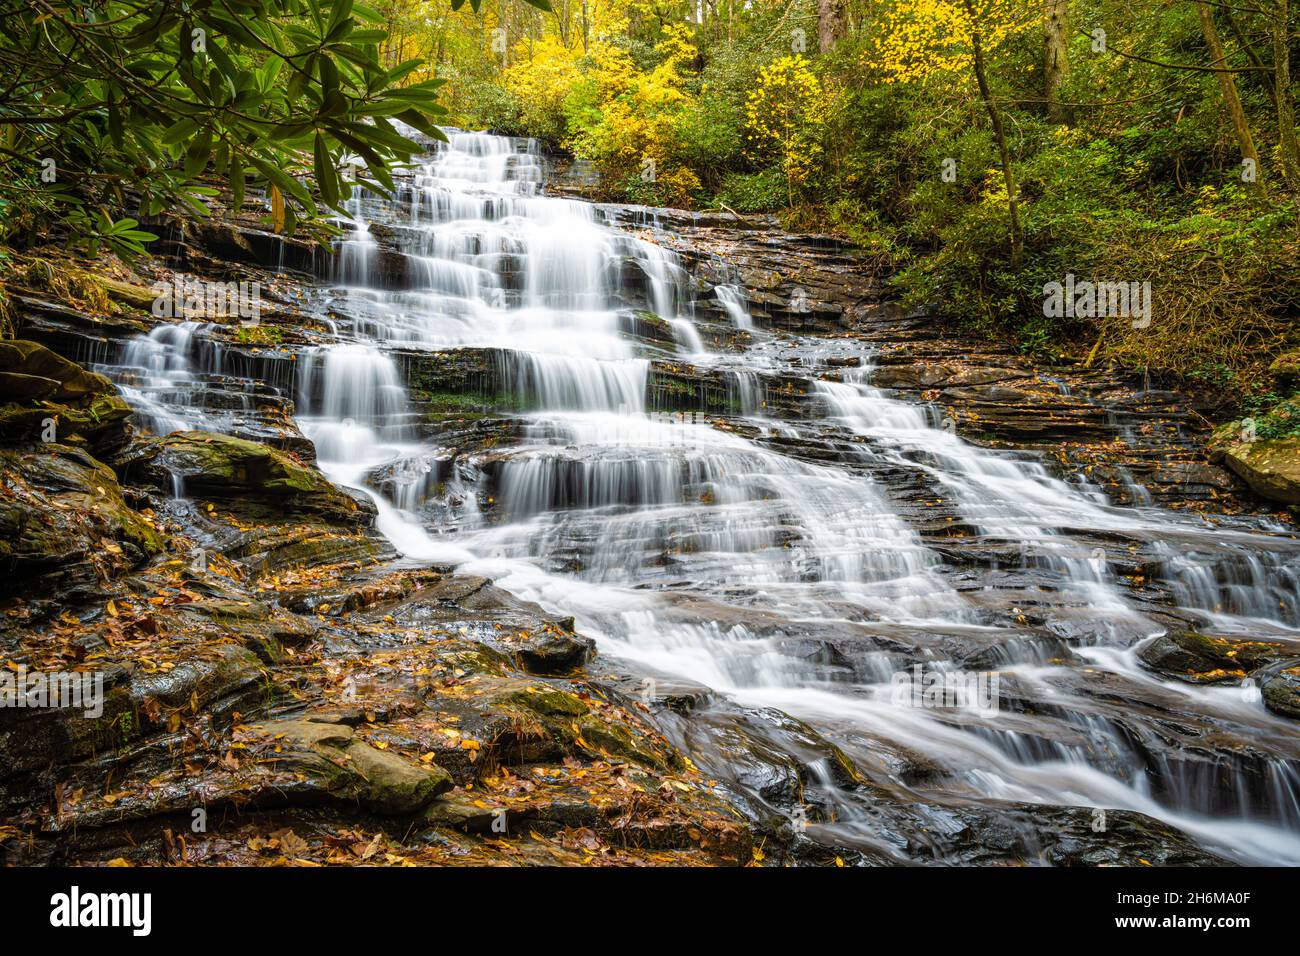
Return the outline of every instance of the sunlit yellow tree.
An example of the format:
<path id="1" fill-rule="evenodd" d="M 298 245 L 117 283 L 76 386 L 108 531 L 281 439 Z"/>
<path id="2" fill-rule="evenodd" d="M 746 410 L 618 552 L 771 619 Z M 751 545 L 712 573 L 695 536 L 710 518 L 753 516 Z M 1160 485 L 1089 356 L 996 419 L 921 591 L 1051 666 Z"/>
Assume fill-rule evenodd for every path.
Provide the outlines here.
<path id="1" fill-rule="evenodd" d="M 1044 8 L 1040 0 L 917 0 L 888 7 L 877 49 L 879 64 L 890 79 L 899 82 L 924 81 L 968 72 L 973 73 L 981 99 L 988 114 L 999 152 L 1006 192 L 1013 264 L 1019 264 L 1023 255 L 1023 239 L 1019 215 L 1018 194 L 1001 112 L 990 88 L 986 59 L 1021 33 L 1042 24 Z"/>
<path id="2" fill-rule="evenodd" d="M 795 189 L 805 183 L 822 159 L 826 125 L 834 99 L 832 91 L 826 89 L 802 55 L 781 57 L 760 71 L 757 87 L 750 95 L 746 104 L 746 147 L 750 159 L 759 163 L 775 157 L 786 179 L 788 199 L 793 206 Z"/>
<path id="3" fill-rule="evenodd" d="M 515 62 L 503 75 L 504 86 L 519 99 L 528 129 L 540 135 L 558 138 L 563 132 L 563 104 L 581 75 L 577 63 L 582 52 L 570 48 L 556 35 L 547 35 L 535 42 L 521 42 L 516 49 Z"/>
<path id="4" fill-rule="evenodd" d="M 627 50 L 604 41 L 591 44 L 588 69 L 567 103 L 572 125 L 567 143 L 576 154 L 592 160 L 608 178 L 622 185 L 640 185 L 646 199 L 675 204 L 688 204 L 701 185 L 697 175 L 677 159 L 681 154 L 681 126 L 684 113 L 695 97 L 684 77 L 683 67 L 698 55 L 688 26 L 682 24 L 668 25 L 655 49 L 660 63 L 647 72 L 639 70 Z"/>

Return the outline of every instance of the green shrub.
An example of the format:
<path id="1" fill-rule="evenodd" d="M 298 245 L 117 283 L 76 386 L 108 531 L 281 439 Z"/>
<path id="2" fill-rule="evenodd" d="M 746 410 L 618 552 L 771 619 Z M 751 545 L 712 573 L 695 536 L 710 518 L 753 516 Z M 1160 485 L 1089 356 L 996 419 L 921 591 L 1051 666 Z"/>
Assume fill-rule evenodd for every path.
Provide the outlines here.
<path id="1" fill-rule="evenodd" d="M 778 167 L 756 173 L 732 173 L 725 176 L 718 197 L 721 202 L 740 213 L 756 213 L 771 212 L 784 208 L 787 202 L 787 180 Z"/>

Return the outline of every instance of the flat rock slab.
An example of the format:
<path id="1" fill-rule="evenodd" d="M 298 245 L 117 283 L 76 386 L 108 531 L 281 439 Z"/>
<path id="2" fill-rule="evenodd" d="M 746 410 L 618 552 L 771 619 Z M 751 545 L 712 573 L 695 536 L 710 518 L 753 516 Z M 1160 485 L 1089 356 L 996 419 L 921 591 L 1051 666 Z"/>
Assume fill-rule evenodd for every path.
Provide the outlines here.
<path id="1" fill-rule="evenodd" d="M 356 802 L 373 812 L 391 815 L 414 813 L 454 786 L 451 776 L 436 765 L 414 764 L 395 754 L 386 753 L 356 738 L 354 729 L 348 725 L 289 719 L 256 724 L 252 729 L 283 745 L 281 760 L 296 772 L 320 777 L 326 790 L 337 799 Z"/>
<path id="2" fill-rule="evenodd" d="M 1216 457 L 1248 484 L 1255 493 L 1269 500 L 1291 505 L 1300 505 L 1300 439 L 1292 438 L 1229 444 L 1215 450 Z"/>
<path id="3" fill-rule="evenodd" d="M 1138 657 L 1145 665 L 1164 675 L 1192 684 L 1238 682 L 1261 668 L 1300 653 L 1300 642 L 1289 644 L 1276 641 L 1261 641 L 1188 632 L 1159 636 L 1139 652 Z"/>

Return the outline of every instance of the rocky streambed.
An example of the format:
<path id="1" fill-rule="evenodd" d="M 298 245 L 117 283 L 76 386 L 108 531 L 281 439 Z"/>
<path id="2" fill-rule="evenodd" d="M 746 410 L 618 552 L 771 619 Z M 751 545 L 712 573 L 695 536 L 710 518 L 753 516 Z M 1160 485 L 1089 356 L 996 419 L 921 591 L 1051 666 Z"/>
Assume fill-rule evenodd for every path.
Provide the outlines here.
<path id="1" fill-rule="evenodd" d="M 401 208 L 368 211 L 364 233 L 334 254 L 271 235 L 247 218 L 172 223 L 153 260 L 137 264 L 56 262 L 9 278 L 18 341 L 0 343 L 3 569 L 0 654 L 12 674 L 95 674 L 102 680 L 102 713 L 74 707 L 0 707 L 0 854 L 7 863 L 496 864 L 996 863 L 1053 864 L 1288 862 L 1300 824 L 1300 549 L 1289 516 L 1206 448 L 1211 426 L 1193 399 L 1080 363 L 1042 367 L 993 343 L 969 341 L 883 300 L 870 260 L 826 237 L 784 235 L 773 221 L 622 207 L 598 209 L 602 228 L 664 251 L 665 260 L 614 244 L 598 275 L 629 356 L 600 357 L 590 379 L 562 379 L 519 337 L 455 344 L 409 324 L 450 281 L 420 198 Z M 381 354 L 403 392 L 382 423 L 402 431 L 398 451 L 342 484 L 318 422 L 332 398 L 328 351 L 382 327 Z M 153 317 L 151 281 L 259 281 L 267 306 L 257 327 L 227 316 Z M 959 700 L 920 715 L 885 696 L 895 674 L 933 669 L 1000 677 L 993 720 Z M 522 245 L 492 261 L 494 310 L 526 309 L 541 253 Z M 580 406 L 577 381 L 599 382 L 596 413 L 628 417 L 616 442 L 585 440 L 559 408 Z M 448 551 L 442 559 L 405 543 L 413 527 Z"/>

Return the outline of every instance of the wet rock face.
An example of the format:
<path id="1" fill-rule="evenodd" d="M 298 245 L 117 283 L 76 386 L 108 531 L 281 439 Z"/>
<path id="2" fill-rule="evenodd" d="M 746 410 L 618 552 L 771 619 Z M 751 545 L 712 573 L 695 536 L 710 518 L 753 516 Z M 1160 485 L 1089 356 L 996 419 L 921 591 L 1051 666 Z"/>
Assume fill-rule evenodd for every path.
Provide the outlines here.
<path id="1" fill-rule="evenodd" d="M 992 367 L 966 367 L 950 363 L 927 363 L 921 364 L 887 364 L 878 369 L 871 380 L 878 387 L 903 390 L 925 390 L 935 388 L 947 388 L 985 386 L 1025 378 L 1024 370 Z M 835 368 L 840 363 L 831 363 Z"/>
<path id="2" fill-rule="evenodd" d="M 328 253 L 314 242 L 278 235 L 250 222 L 225 220 L 214 217 L 200 220 L 178 218 L 167 221 L 168 228 L 154 248 L 155 254 L 164 255 L 181 265 L 199 266 L 214 263 L 228 267 L 234 263 L 244 263 L 257 267 L 278 264 L 281 268 L 300 271 L 308 275 L 314 274 L 329 262 Z"/>
<path id="3" fill-rule="evenodd" d="M 458 348 L 437 352 L 399 353 L 395 358 L 408 385 L 412 400 L 423 409 L 429 421 L 439 422 L 458 417 L 481 417 L 494 413 L 511 413 L 536 405 L 536 394 L 529 381 L 510 365 L 510 353 L 503 349 Z"/>
<path id="4" fill-rule="evenodd" d="M 1179 831 L 1143 815 L 1128 811 L 1022 805 L 968 830 L 969 841 L 959 856 L 963 864 L 978 864 L 995 861 L 1019 851 L 1026 861 L 1036 861 L 1055 866 L 1226 866 L 1228 861 L 1203 849 Z"/>
<path id="5" fill-rule="evenodd" d="M 88 371 L 37 343 L 29 341 L 15 340 L 0 343 L 0 389 L 0 393 L 28 401 L 40 399 L 66 403 L 79 401 L 115 391 L 107 378 Z"/>
<path id="6" fill-rule="evenodd" d="M 0 442 L 55 441 L 86 443 L 93 448 L 109 451 L 124 444 L 127 438 L 126 423 L 132 411 L 107 378 L 86 370 L 35 341 L 17 340 L 0 343 L 0 402 Z"/>
<path id="7" fill-rule="evenodd" d="M 1293 659 L 1263 672 L 1260 681 L 1260 688 L 1264 704 L 1271 711 L 1281 716 L 1300 720 L 1300 660 Z"/>
<path id="8" fill-rule="evenodd" d="M 219 434 L 200 432 L 177 432 L 156 441 L 152 454 L 132 462 L 130 469 L 161 488 L 171 487 L 202 498 L 234 502 L 245 510 L 261 510 L 271 514 L 285 513 L 315 516 L 343 524 L 364 525 L 373 517 L 373 506 L 365 505 L 332 484 L 316 470 L 297 463 L 287 454 L 257 443 Z"/>
<path id="9" fill-rule="evenodd" d="M 92 707 L 0 708 L 0 752 L 7 758 L 2 779 L 24 775 L 45 768 L 69 764 L 105 752 L 129 748 L 161 728 L 147 715 L 186 709 L 218 715 L 255 701 L 262 672 L 256 656 L 241 647 L 219 644 L 201 651 L 193 650 L 165 671 L 153 671 L 132 661 L 121 661 L 105 673 L 103 697 Z M 83 673 L 94 674 L 88 667 Z"/>
<path id="10" fill-rule="evenodd" d="M 281 746 L 275 770 L 306 778 L 332 799 L 356 803 L 376 813 L 394 815 L 415 813 L 455 786 L 451 777 L 437 765 L 426 766 L 377 749 L 356 738 L 352 727 L 333 723 L 286 719 L 253 726 L 253 730 L 267 735 Z"/>
<path id="11" fill-rule="evenodd" d="M 127 505 L 115 474 L 81 449 L 58 444 L 0 448 L 0 479 L 6 492 L 0 502 L 0 567 L 4 573 L 0 595 L 55 595 L 70 601 L 99 591 L 102 579 L 116 577 L 140 566 L 163 549 L 163 539 L 144 518 Z"/>
<path id="12" fill-rule="evenodd" d="M 1277 641 L 1253 641 L 1229 637 L 1219 637 L 1192 632 L 1183 632 L 1158 637 L 1139 652 L 1139 659 L 1154 670 L 1173 678 L 1191 683 L 1239 682 L 1264 667 L 1300 652 L 1300 641 L 1290 645 Z"/>
<path id="13" fill-rule="evenodd" d="M 1020 389 L 1001 384 L 945 388 L 939 397 L 942 402 L 958 409 L 958 422 L 968 421 L 970 429 L 981 439 L 1008 440 L 1023 444 L 1042 444 L 1065 440 L 1079 441 L 1105 439 L 1110 433 L 1107 411 L 1079 401 Z"/>

